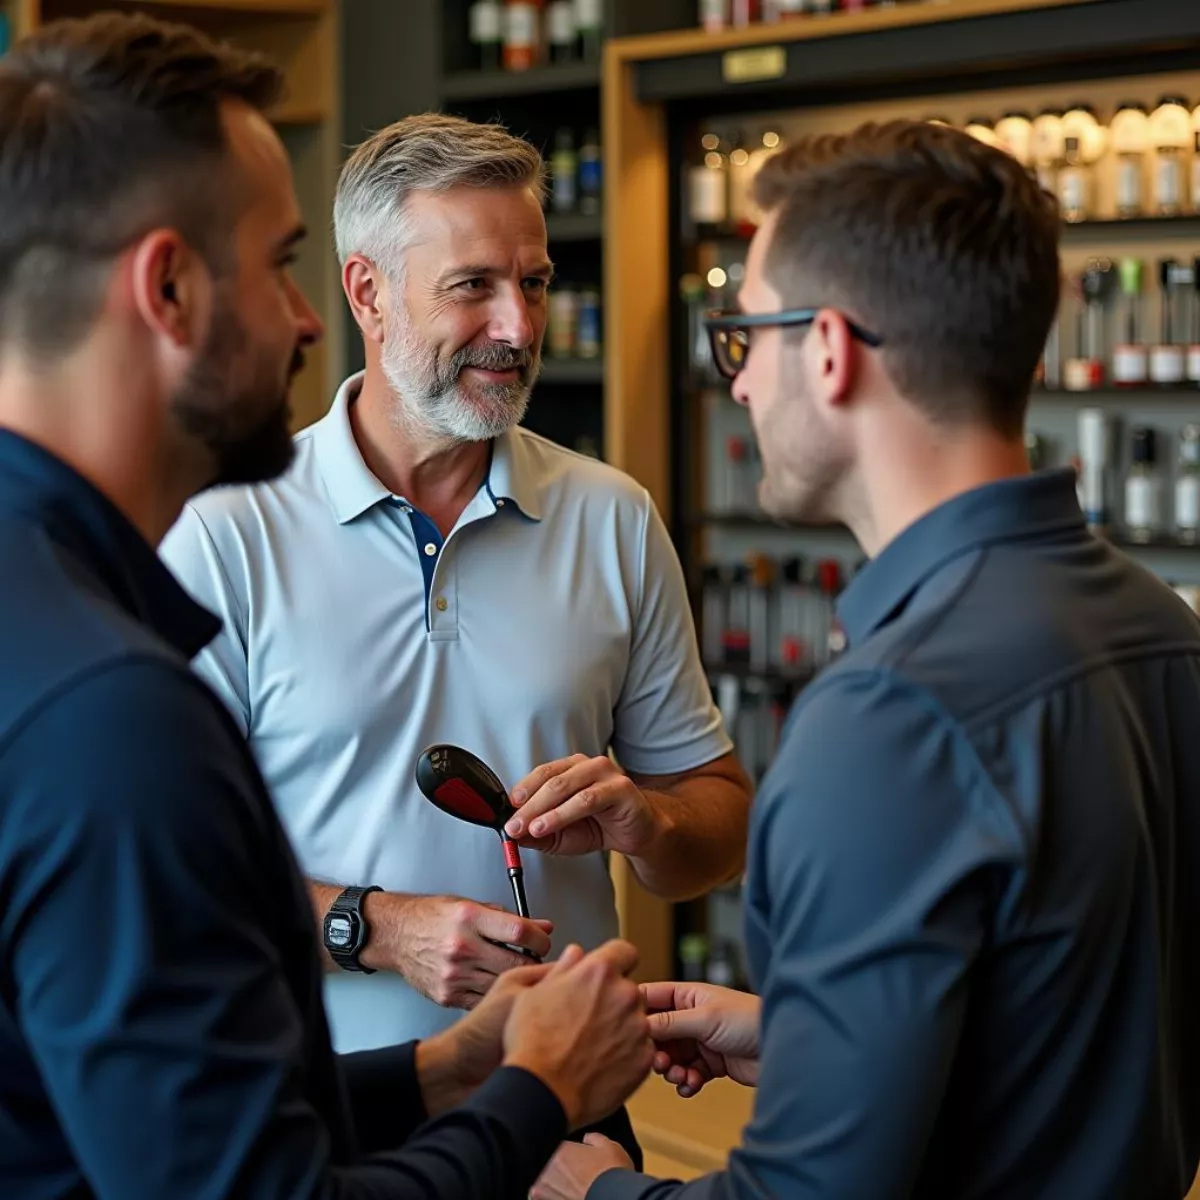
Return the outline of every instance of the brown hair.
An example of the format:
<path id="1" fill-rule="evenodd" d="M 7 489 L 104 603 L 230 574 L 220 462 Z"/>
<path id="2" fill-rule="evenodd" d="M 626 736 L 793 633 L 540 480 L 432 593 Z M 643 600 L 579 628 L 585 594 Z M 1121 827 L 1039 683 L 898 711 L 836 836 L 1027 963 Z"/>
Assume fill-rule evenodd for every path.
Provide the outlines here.
<path id="1" fill-rule="evenodd" d="M 112 259 L 140 236 L 156 226 L 175 228 L 216 268 L 230 246 L 239 189 L 222 166 L 226 150 L 221 101 L 234 98 L 261 110 L 275 101 L 283 84 L 279 71 L 265 59 L 216 42 L 193 29 L 140 16 L 105 13 L 91 18 L 50 23 L 0 59 L 0 344 L 16 344 L 36 359 L 47 360 L 75 346 L 96 319 Z"/>
<path id="2" fill-rule="evenodd" d="M 883 338 L 882 359 L 898 390 L 936 421 L 982 421 L 1008 436 L 1021 432 L 1032 379 L 1058 305 L 1060 278 L 1058 251 L 1059 218 L 1055 202 L 1014 158 L 957 130 L 919 121 L 864 125 L 850 134 L 803 139 L 768 159 L 756 180 L 756 198 L 762 209 L 779 215 L 767 256 L 767 277 L 789 307 L 841 307 Z"/>

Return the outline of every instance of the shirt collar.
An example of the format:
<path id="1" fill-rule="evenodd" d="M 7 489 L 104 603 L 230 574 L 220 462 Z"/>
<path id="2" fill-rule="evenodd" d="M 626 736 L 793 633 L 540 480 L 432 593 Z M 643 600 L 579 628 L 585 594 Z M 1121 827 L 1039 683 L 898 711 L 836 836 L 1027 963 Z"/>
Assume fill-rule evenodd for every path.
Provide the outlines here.
<path id="1" fill-rule="evenodd" d="M 838 601 L 838 614 L 851 645 L 859 643 L 905 605 L 923 583 L 955 557 L 991 544 L 1086 528 L 1077 500 L 1075 472 L 1067 468 L 1006 479 L 979 487 L 948 500 L 904 530 L 855 576 Z"/>
<path id="2" fill-rule="evenodd" d="M 313 444 L 320 471 L 337 520 L 341 525 L 350 522 L 377 503 L 392 495 L 368 468 L 356 443 L 350 421 L 349 408 L 361 389 L 364 372 L 349 376 L 338 390 L 328 413 L 313 428 Z M 541 520 L 541 505 L 533 466 L 522 433 L 510 429 L 493 441 L 489 472 L 484 485 L 494 505 L 501 500 L 515 504 L 524 515 L 533 520 Z"/>
<path id="3" fill-rule="evenodd" d="M 190 597 L 128 518 L 94 485 L 46 449 L 10 431 L 0 429 L 0 514 L 12 514 L 36 524 L 79 561 L 118 605 L 165 640 L 190 660 L 215 637 L 221 626 L 219 618 Z"/>

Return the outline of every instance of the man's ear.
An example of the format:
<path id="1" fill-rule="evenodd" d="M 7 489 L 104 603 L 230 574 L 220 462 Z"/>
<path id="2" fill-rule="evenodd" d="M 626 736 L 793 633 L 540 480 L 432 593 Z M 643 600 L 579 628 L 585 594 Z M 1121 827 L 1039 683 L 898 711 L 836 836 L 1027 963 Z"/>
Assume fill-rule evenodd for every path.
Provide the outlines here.
<path id="1" fill-rule="evenodd" d="M 378 344 L 382 344 L 384 337 L 383 301 L 387 284 L 380 268 L 364 255 L 353 254 L 347 258 L 342 270 L 342 281 L 343 289 L 354 317 L 365 338 Z"/>
<path id="2" fill-rule="evenodd" d="M 828 406 L 841 406 L 852 389 L 856 375 L 856 347 L 846 319 L 838 310 L 822 308 L 816 317 L 808 339 L 808 364 L 818 398 Z"/>
<path id="3" fill-rule="evenodd" d="M 206 264 L 178 232 L 170 228 L 150 231 L 130 252 L 129 275 L 133 304 L 147 327 L 181 349 L 191 347 L 201 337 L 206 326 L 210 304 L 211 282 Z"/>

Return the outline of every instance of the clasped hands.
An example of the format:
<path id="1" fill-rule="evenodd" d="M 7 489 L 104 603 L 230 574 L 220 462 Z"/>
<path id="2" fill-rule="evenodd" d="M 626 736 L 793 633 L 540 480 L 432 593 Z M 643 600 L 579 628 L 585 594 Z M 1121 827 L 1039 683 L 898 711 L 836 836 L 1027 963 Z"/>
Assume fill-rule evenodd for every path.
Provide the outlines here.
<path id="1" fill-rule="evenodd" d="M 568 947 L 556 963 L 517 968 L 503 974 L 476 1008 L 451 1028 L 419 1044 L 416 1064 L 427 1108 L 434 1114 L 459 1102 L 501 1065 L 520 1067 L 537 1076 L 561 1101 L 570 1129 L 590 1124 L 616 1110 L 652 1070 L 666 1078 L 684 1098 L 696 1095 L 711 1079 L 726 1077 L 752 1087 L 758 1078 L 760 1003 L 755 996 L 705 984 L 673 983 L 633 984 L 627 977 L 638 961 L 635 948 L 617 939 L 586 955 L 577 945 Z M 590 1134 L 584 1144 L 564 1143 L 531 1192 L 533 1200 L 582 1200 L 596 1179 L 610 1169 L 634 1166 L 620 1146 L 602 1137 Z"/>

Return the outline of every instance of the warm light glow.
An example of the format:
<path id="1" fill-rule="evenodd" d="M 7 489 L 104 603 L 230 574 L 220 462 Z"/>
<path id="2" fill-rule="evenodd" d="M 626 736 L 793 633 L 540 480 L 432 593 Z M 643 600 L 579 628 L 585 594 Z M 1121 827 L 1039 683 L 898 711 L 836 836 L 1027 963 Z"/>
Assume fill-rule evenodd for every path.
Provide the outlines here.
<path id="1" fill-rule="evenodd" d="M 708 133 L 703 135 L 702 140 L 702 147 L 707 151 L 712 151 L 717 149 L 719 145 L 719 138 L 716 134 Z"/>
<path id="2" fill-rule="evenodd" d="M 745 166 L 749 161 L 750 156 L 746 150 L 742 148 L 738 148 L 733 150 L 730 156 L 730 160 L 733 165 L 740 167 Z"/>
<path id="3" fill-rule="evenodd" d="M 773 131 L 767 131 L 762 136 L 762 142 L 764 146 L 769 149 L 775 149 L 780 143 L 780 135 Z"/>
<path id="4" fill-rule="evenodd" d="M 714 267 L 707 273 L 707 281 L 710 287 L 717 289 L 724 287 L 727 281 L 726 271 L 719 267 Z"/>
<path id="5" fill-rule="evenodd" d="M 722 165 L 722 157 L 718 152 L 710 151 L 705 157 L 705 166 L 711 169 L 719 169 Z"/>

